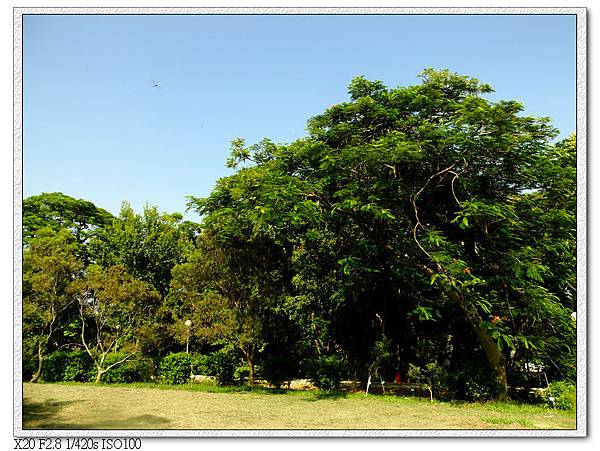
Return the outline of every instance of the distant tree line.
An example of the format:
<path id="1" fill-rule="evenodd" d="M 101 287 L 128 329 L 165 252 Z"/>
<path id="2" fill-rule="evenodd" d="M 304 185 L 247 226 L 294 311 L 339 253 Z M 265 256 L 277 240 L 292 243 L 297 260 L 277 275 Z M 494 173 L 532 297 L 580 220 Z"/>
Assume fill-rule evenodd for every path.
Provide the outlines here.
<path id="1" fill-rule="evenodd" d="M 258 376 L 277 382 L 307 375 L 334 389 L 340 379 L 429 380 L 463 398 L 465 387 L 476 387 L 487 396 L 507 398 L 509 386 L 540 386 L 540 368 L 548 379 L 574 382 L 576 373 L 576 329 L 572 314 L 576 307 L 576 136 L 554 143 L 557 132 L 548 119 L 525 116 L 518 101 L 489 101 L 484 96 L 493 89 L 475 79 L 445 71 L 425 70 L 418 85 L 389 89 L 380 82 L 355 77 L 349 85 L 350 99 L 309 120 L 307 136 L 284 146 L 266 139 L 248 147 L 241 138 L 233 141 L 228 166 L 237 172 L 219 180 L 208 198 L 189 197 L 189 207 L 201 214 L 201 224 L 184 221 L 182 215 L 160 213 L 156 207 L 147 207 L 138 215 L 126 202 L 117 218 L 90 202 L 55 193 L 28 197 L 23 204 L 23 323 L 24 379 L 35 381 L 42 377 L 45 360 L 51 353 L 78 350 L 90 359 L 95 382 L 124 364 L 146 359 L 156 371 L 166 356 L 188 350 L 195 356 L 228 351 L 237 367 L 243 364 L 249 384 Z"/>

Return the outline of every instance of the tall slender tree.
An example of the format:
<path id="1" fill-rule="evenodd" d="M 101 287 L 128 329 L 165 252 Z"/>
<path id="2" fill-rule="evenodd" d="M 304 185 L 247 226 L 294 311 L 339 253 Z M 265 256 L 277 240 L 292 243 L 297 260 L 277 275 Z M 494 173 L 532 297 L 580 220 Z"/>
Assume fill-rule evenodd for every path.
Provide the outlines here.
<path id="1" fill-rule="evenodd" d="M 42 228 L 36 231 L 36 237 L 31 239 L 23 254 L 23 340 L 25 349 L 36 353 L 38 362 L 37 369 L 31 378 L 31 382 L 37 382 L 41 376 L 46 355 L 52 342 L 65 323 L 65 313 L 74 300 L 72 287 L 74 279 L 79 276 L 83 268 L 83 262 L 76 257 L 76 241 L 72 234 L 66 228 L 55 231 L 49 228 Z"/>

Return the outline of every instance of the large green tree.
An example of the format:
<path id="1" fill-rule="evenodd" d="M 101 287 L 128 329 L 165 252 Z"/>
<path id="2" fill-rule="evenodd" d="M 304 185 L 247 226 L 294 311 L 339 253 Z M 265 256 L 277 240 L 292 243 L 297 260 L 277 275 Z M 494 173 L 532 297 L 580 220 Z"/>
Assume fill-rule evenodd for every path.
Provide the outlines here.
<path id="1" fill-rule="evenodd" d="M 437 320 L 441 330 L 471 341 L 496 374 L 503 398 L 507 396 L 507 361 L 519 352 L 545 359 L 558 350 L 574 356 L 574 326 L 568 319 L 574 304 L 574 138 L 553 146 L 557 132 L 546 119 L 524 116 L 522 105 L 515 101 L 490 101 L 485 96 L 493 90 L 478 80 L 446 71 L 425 70 L 418 85 L 389 89 L 380 82 L 357 77 L 349 85 L 350 101 L 332 107 L 309 121 L 309 136 L 288 145 L 275 145 L 268 139 L 248 148 L 241 139 L 234 141 L 229 166 L 238 166 L 238 173 L 220 180 L 208 199 L 192 198 L 190 202 L 204 216 L 204 226 L 216 236 L 219 249 L 271 249 L 270 259 L 258 264 L 264 275 L 275 261 L 282 274 L 277 283 L 285 287 L 284 301 L 276 304 L 302 325 L 315 350 L 342 351 L 358 362 L 366 360 L 380 334 L 377 317 L 385 319 L 387 334 L 393 336 L 401 355 L 403 344 L 425 327 L 419 322 Z"/>

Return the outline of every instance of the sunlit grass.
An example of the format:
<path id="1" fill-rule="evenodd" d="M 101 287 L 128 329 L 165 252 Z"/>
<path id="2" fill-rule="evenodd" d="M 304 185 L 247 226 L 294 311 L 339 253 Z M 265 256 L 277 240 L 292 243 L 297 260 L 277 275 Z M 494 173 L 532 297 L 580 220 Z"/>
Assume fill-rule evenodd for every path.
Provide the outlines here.
<path id="1" fill-rule="evenodd" d="M 546 408 L 542 406 L 505 402 L 470 403 L 431 401 L 426 398 L 403 397 L 355 393 L 288 390 L 280 390 L 262 387 L 235 386 L 223 387 L 207 384 L 188 384 L 177 386 L 157 384 L 103 384 L 62 383 L 58 384 L 24 384 L 24 428 L 43 429 L 321 429 L 575 429 L 575 414 Z"/>

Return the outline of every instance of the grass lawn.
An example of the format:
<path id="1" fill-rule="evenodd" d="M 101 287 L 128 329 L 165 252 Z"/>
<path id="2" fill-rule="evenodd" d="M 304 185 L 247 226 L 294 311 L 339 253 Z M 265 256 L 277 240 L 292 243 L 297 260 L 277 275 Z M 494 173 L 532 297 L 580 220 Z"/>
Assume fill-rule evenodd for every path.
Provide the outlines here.
<path id="1" fill-rule="evenodd" d="M 196 385 L 168 387 L 149 384 L 103 385 L 67 383 L 61 384 L 34 384 L 24 383 L 23 388 L 23 429 L 576 429 L 575 413 L 552 410 L 537 406 L 508 403 L 457 403 L 431 402 L 423 399 L 357 394 L 343 394 L 331 395 L 326 393 L 294 391 L 280 392 L 265 389 L 247 390 Z"/>

